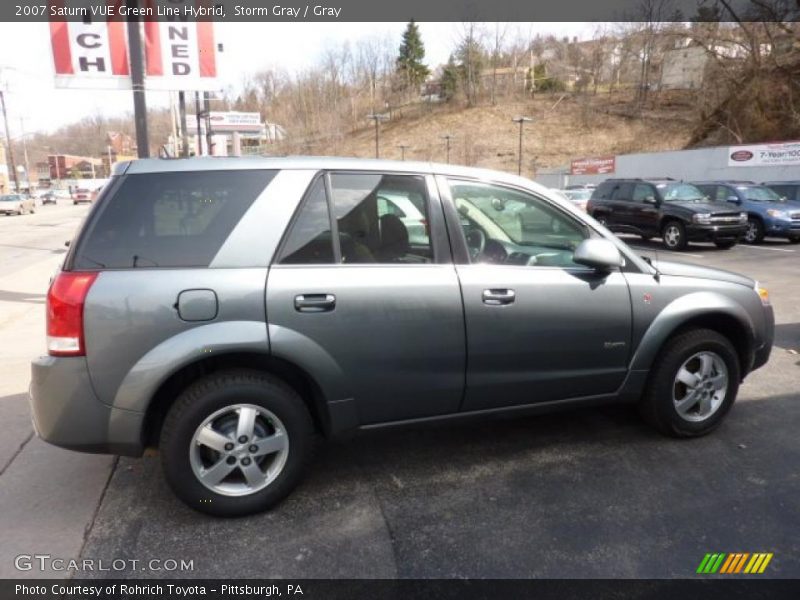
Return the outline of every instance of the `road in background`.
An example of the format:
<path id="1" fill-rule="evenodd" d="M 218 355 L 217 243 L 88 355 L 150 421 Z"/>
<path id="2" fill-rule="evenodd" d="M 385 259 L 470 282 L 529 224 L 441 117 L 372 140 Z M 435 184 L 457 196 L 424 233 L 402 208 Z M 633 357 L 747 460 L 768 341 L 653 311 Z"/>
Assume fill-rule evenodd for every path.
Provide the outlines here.
<path id="1" fill-rule="evenodd" d="M 85 205 L 74 206 L 68 201 L 55 206 L 37 206 L 36 215 L 0 217 L 0 531 L 0 577 L 63 577 L 63 573 L 19 572 L 14 566 L 14 557 L 20 554 L 45 553 L 70 559 L 79 555 L 109 477 L 113 461 L 111 457 L 84 455 L 56 448 L 41 441 L 33 435 L 27 398 L 31 359 L 46 352 L 44 318 L 45 298 L 50 278 L 64 257 L 66 240 L 70 240 L 89 208 Z"/>

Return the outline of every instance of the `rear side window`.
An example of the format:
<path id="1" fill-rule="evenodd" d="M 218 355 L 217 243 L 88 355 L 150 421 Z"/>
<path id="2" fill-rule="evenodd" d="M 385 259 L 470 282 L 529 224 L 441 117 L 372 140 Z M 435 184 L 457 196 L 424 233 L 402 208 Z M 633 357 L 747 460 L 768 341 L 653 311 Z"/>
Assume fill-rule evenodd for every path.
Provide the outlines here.
<path id="1" fill-rule="evenodd" d="M 600 184 L 596 189 L 592 195 L 592 199 L 606 200 L 610 199 L 612 193 L 616 186 L 614 182 L 607 181 Z"/>
<path id="2" fill-rule="evenodd" d="M 630 183 L 621 183 L 613 190 L 611 198 L 614 200 L 626 201 L 630 201 L 632 196 L 633 185 Z"/>
<path id="3" fill-rule="evenodd" d="M 138 174 L 125 176 L 113 196 L 106 198 L 100 212 L 83 237 L 71 267 L 80 271 L 102 268 L 138 268 L 207 267 L 244 214 L 277 173 L 273 170 L 219 171 Z"/>

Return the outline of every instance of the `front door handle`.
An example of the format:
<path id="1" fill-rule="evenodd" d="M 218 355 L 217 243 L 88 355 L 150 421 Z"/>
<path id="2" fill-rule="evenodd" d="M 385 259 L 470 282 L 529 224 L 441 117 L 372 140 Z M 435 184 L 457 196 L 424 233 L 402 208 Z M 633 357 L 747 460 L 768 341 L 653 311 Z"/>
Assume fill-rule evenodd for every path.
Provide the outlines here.
<path id="1" fill-rule="evenodd" d="M 299 312 L 323 312 L 332 311 L 335 307 L 336 300 L 334 295 L 330 294 L 305 294 L 294 297 L 294 307 Z"/>
<path id="2" fill-rule="evenodd" d="M 511 289 L 488 289 L 483 291 L 482 297 L 484 304 L 496 306 L 501 305 L 507 305 L 513 303 L 515 299 L 515 291 Z"/>

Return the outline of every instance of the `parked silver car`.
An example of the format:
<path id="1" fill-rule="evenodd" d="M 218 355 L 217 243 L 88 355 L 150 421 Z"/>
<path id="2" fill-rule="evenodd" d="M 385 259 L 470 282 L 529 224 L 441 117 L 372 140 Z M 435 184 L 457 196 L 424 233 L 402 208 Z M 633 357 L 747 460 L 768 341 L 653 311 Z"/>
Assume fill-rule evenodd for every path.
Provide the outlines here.
<path id="1" fill-rule="evenodd" d="M 24 194 L 6 194 L 0 196 L 0 213 L 7 215 L 22 215 L 28 213 L 35 213 L 35 200 L 31 197 Z"/>
<path id="2" fill-rule="evenodd" d="M 120 163 L 84 222 L 47 294 L 47 354 L 32 364 L 31 404 L 37 434 L 53 444 L 78 450 L 139 456 L 147 446 L 158 446 L 167 481 L 178 496 L 194 509 L 218 515 L 242 515 L 274 506 L 296 486 L 311 455 L 315 437 L 346 437 L 359 431 L 432 421 L 491 417 L 610 402 L 636 403 L 647 421 L 665 434 L 682 437 L 703 435 L 717 427 L 733 405 L 742 378 L 768 361 L 773 339 L 773 314 L 766 291 L 747 276 L 666 261 L 651 265 L 584 212 L 529 180 L 498 172 L 423 163 L 317 158 L 197 158 L 180 160 L 145 160 Z M 412 242 L 406 224 L 383 199 L 412 198 L 428 234 Z"/>

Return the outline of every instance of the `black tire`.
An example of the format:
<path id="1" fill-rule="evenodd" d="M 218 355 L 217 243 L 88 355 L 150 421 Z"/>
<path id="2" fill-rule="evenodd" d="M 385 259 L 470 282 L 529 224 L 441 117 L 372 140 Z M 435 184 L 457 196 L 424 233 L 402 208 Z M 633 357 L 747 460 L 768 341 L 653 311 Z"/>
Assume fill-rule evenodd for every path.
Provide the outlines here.
<path id="1" fill-rule="evenodd" d="M 746 243 L 753 244 L 758 244 L 762 242 L 765 236 L 764 226 L 760 219 L 756 217 L 749 217 L 748 220 L 747 229 L 743 239 Z"/>
<path id="2" fill-rule="evenodd" d="M 596 214 L 591 216 L 599 223 L 605 227 L 608 227 L 607 223 L 607 219 L 605 215 L 601 214 Z"/>
<path id="3" fill-rule="evenodd" d="M 716 241 L 714 242 L 717 248 L 725 250 L 729 249 L 733 247 L 737 244 L 737 241 Z"/>
<path id="4" fill-rule="evenodd" d="M 789 238 L 789 243 L 792 244 L 800 244 L 800 237 L 793 237 Z"/>
<path id="5" fill-rule="evenodd" d="M 677 220 L 669 220 L 662 226 L 662 243 L 668 250 L 677 251 L 684 250 L 688 243 L 685 227 L 683 223 Z M 674 230 L 675 234 L 674 239 L 671 234 Z"/>
<path id="6" fill-rule="evenodd" d="M 725 337 L 715 331 L 706 329 L 695 329 L 679 334 L 668 340 L 656 360 L 650 373 L 644 394 L 639 404 L 640 412 L 644 420 L 666 435 L 674 437 L 695 437 L 707 434 L 718 427 L 735 401 L 740 381 L 740 369 L 738 356 L 731 342 Z M 677 411 L 673 397 L 678 371 L 692 355 L 702 351 L 711 351 L 721 358 L 724 362 L 728 372 L 728 383 L 724 399 L 717 409 L 704 420 L 695 422 L 684 419 Z"/>
<path id="7" fill-rule="evenodd" d="M 203 378 L 189 386 L 176 400 L 168 412 L 160 434 L 160 449 L 161 461 L 166 480 L 176 495 L 189 506 L 201 512 L 222 517 L 237 517 L 255 513 L 274 507 L 297 486 L 313 453 L 315 438 L 313 421 L 303 400 L 291 387 L 276 377 L 256 371 L 237 370 L 217 373 Z M 215 412 L 232 405 L 245 403 L 263 407 L 275 415 L 283 423 L 289 442 L 289 449 L 285 464 L 275 479 L 263 489 L 244 496 L 228 496 L 209 489 L 195 476 L 189 457 L 193 436 L 201 423 Z"/>

